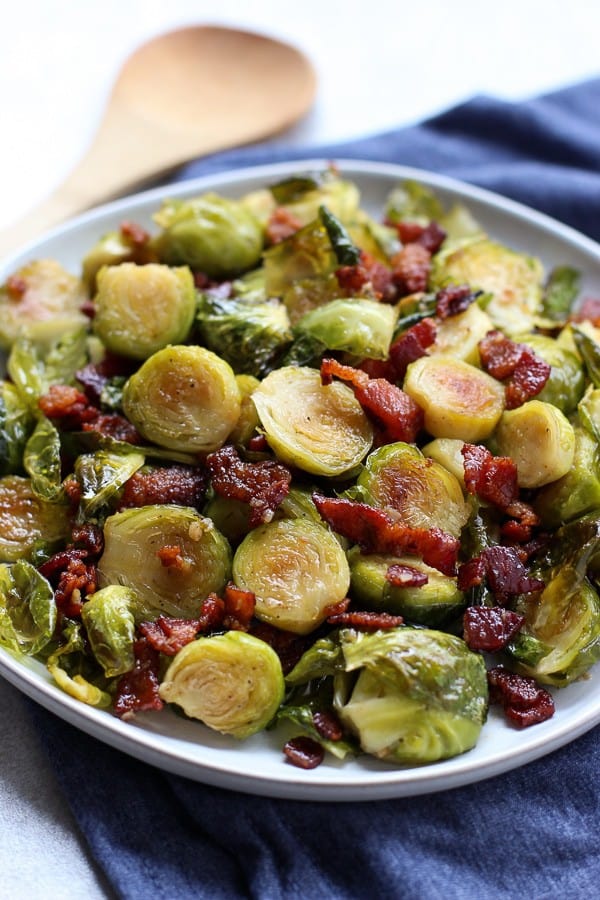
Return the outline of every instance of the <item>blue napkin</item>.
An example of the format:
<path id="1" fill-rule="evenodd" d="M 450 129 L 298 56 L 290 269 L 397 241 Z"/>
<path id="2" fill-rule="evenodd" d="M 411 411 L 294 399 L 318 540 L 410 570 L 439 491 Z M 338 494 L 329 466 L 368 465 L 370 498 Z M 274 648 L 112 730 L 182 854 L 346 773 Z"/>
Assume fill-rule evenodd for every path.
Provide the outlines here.
<path id="1" fill-rule="evenodd" d="M 92 853 L 116 893 L 122 898 L 205 898 L 295 900 L 318 898 L 402 898 L 408 900 L 477 900 L 513 898 L 532 900 L 596 896 L 600 879 L 598 833 L 600 826 L 600 729 L 595 729 L 569 746 L 525 767 L 476 785 L 424 797 L 350 804 L 279 801 L 229 792 L 162 773 L 88 737 L 33 704 L 31 708 L 50 759 Z M 234 167 L 310 156 L 366 158 L 408 164 L 448 174 L 494 189 L 554 216 L 600 240 L 600 79 L 517 105 L 481 96 L 417 126 L 346 144 L 292 152 L 265 145 L 226 153 L 188 165 L 179 177 L 211 173 Z"/>

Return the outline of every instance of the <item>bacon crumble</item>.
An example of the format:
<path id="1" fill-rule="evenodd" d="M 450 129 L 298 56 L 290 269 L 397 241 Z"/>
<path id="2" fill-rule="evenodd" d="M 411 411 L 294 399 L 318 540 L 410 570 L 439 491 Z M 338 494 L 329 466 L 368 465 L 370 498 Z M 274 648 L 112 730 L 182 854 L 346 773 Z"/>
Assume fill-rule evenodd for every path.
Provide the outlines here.
<path id="1" fill-rule="evenodd" d="M 552 717 L 555 711 L 554 700 L 548 691 L 540 687 L 533 678 L 508 671 L 502 666 L 496 666 L 488 671 L 487 675 L 490 692 L 490 702 L 500 704 L 507 718 L 519 727 L 527 727 L 546 720 Z"/>
<path id="2" fill-rule="evenodd" d="M 331 625 L 354 628 L 360 631 L 364 631 L 371 632 L 379 630 L 386 630 L 398 627 L 404 624 L 403 617 L 384 612 L 364 611 L 349 611 L 331 615 L 327 619 L 327 623 Z"/>
<path id="3" fill-rule="evenodd" d="M 482 292 L 473 292 L 469 285 L 449 285 L 439 290 L 436 294 L 436 316 L 443 320 L 447 318 L 455 316 L 466 311 Z"/>
<path id="4" fill-rule="evenodd" d="M 199 468 L 181 465 L 173 465 L 166 467 L 158 467 L 148 472 L 136 472 L 125 483 L 119 507 L 128 508 L 159 504 L 173 504 L 189 506 L 200 509 L 204 504 L 208 478 L 207 473 Z"/>
<path id="5" fill-rule="evenodd" d="M 392 280 L 401 296 L 426 291 L 431 267 L 431 252 L 422 244 L 413 242 L 405 245 L 392 259 Z"/>
<path id="6" fill-rule="evenodd" d="M 321 745 L 313 739 L 307 736 L 299 736 L 288 741 L 284 746 L 283 751 L 286 758 L 289 762 L 295 766 L 306 770 L 315 768 L 322 763 L 325 751 Z"/>
<path id="7" fill-rule="evenodd" d="M 524 621 L 524 617 L 510 610 L 500 607 L 475 606 L 466 609 L 463 617 L 464 639 L 470 649 L 489 652 L 497 652 L 505 648 L 512 639 L 519 631 Z"/>
<path id="8" fill-rule="evenodd" d="M 498 331 L 490 331 L 478 344 L 482 367 L 493 377 L 505 382 L 505 403 L 508 410 L 515 409 L 541 392 L 550 376 L 551 366 L 542 359 L 527 345 L 513 342 Z"/>
<path id="9" fill-rule="evenodd" d="M 225 446 L 206 457 L 206 465 L 211 477 L 212 486 L 216 493 L 227 498 L 235 499 L 248 504 L 250 509 L 250 528 L 272 520 L 274 512 L 288 494 L 292 476 L 289 470 L 281 462 L 265 461 L 254 463 L 242 461 L 233 446 Z"/>
<path id="10" fill-rule="evenodd" d="M 420 587 L 428 583 L 429 579 L 426 573 L 412 566 L 404 564 L 391 564 L 387 569 L 385 577 L 388 582 L 393 585 L 399 587 Z"/>
<path id="11" fill-rule="evenodd" d="M 266 236 L 267 242 L 271 245 L 277 244 L 290 237 L 302 227 L 302 222 L 292 213 L 284 207 L 277 207 L 271 214 L 267 223 L 266 230 Z"/>
<path id="12" fill-rule="evenodd" d="M 482 583 L 483 579 L 487 579 L 488 586 L 494 595 L 497 603 L 502 606 L 506 605 L 512 597 L 522 594 L 541 591 L 546 586 L 542 580 L 529 575 L 516 548 L 509 546 L 494 546 L 483 550 L 479 557 L 475 557 L 459 567 L 458 574 L 458 584 L 459 590 L 465 591 Z"/>
<path id="13" fill-rule="evenodd" d="M 122 675 L 117 684 L 114 702 L 114 711 L 117 716 L 126 719 L 132 717 L 134 713 L 144 711 L 160 711 L 164 705 L 159 693 L 159 674 L 160 660 L 159 653 L 146 638 L 142 637 L 134 641 L 133 649 L 135 660 L 134 668 L 129 672 Z"/>

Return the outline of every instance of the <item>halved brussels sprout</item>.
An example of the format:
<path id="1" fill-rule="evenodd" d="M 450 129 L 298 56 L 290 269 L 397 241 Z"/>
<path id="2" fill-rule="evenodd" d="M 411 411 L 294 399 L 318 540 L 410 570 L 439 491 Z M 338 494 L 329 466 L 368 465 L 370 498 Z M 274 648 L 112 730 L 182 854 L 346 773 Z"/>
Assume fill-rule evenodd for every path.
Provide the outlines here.
<path id="1" fill-rule="evenodd" d="M 339 295 L 339 286 L 337 280 L 333 274 L 338 265 L 336 257 L 326 230 L 319 220 L 315 220 L 286 239 L 266 250 L 264 254 L 265 289 L 268 296 L 284 297 L 292 325 L 305 312 Z M 288 291 L 297 283 L 300 287 L 300 297 L 287 296 Z"/>
<path id="2" fill-rule="evenodd" d="M 358 188 L 353 182 L 342 180 L 327 170 L 314 179 L 303 176 L 293 176 L 271 186 L 270 191 L 277 204 L 290 212 L 305 226 L 317 218 L 320 206 L 325 205 L 338 218 L 346 224 L 354 220 L 361 212 L 359 208 L 360 196 Z"/>
<path id="3" fill-rule="evenodd" d="M 400 519 L 403 523 L 416 528 L 438 527 L 458 538 L 469 514 L 460 484 L 450 472 L 434 460 L 426 458 L 416 446 L 399 442 L 381 447 L 370 454 L 356 482 L 356 493 L 364 502 L 385 510 L 391 517 Z"/>
<path id="4" fill-rule="evenodd" d="M 154 218 L 163 231 L 155 240 L 154 245 L 162 262 L 172 265 L 187 265 L 214 279 L 221 280 L 235 276 L 258 265 L 263 247 L 263 235 L 260 223 L 244 203 L 222 197 L 213 192 L 195 198 L 184 200 L 175 199 L 166 201 Z"/>
<path id="5" fill-rule="evenodd" d="M 560 410 L 554 405 L 537 400 L 531 400 L 515 409 L 505 411 L 502 415 L 495 433 L 494 438 L 499 455 L 511 457 L 516 462 L 519 486 L 526 488 L 537 488 L 555 481 L 568 473 L 573 463 L 575 452 L 575 435 L 573 427 Z"/>
<path id="6" fill-rule="evenodd" d="M 484 238 L 464 242 L 457 247 L 450 247 L 435 256 L 432 280 L 435 286 L 442 286 L 448 282 L 468 284 L 474 289 L 481 289 L 493 297 L 485 309 L 495 325 L 509 336 L 532 330 L 536 315 L 540 312 L 544 271 L 539 260 Z"/>
<path id="7" fill-rule="evenodd" d="M 441 354 L 455 357 L 475 366 L 480 366 L 479 343 L 494 326 L 488 314 L 474 301 L 464 312 L 440 321 L 436 324 L 436 335 L 434 343 L 428 350 L 430 355 L 436 355 Z"/>
<path id="8" fill-rule="evenodd" d="M 541 489 L 537 494 L 533 502 L 534 509 L 545 528 L 554 528 L 600 507 L 600 449 L 597 442 L 582 427 L 576 427 L 574 431 L 575 445 L 573 461 L 569 471 L 562 477 Z"/>
<path id="9" fill-rule="evenodd" d="M 338 381 L 324 387 L 318 370 L 289 366 L 271 372 L 254 392 L 252 397 L 268 442 L 280 460 L 314 474 L 332 476 L 341 475 L 350 471 L 362 460 L 370 448 L 373 440 L 372 427 L 351 389 Z"/>
<path id="10" fill-rule="evenodd" d="M 360 603 L 378 611 L 383 611 L 402 616 L 410 623 L 435 627 L 447 622 L 460 613 L 466 605 L 466 599 L 457 586 L 456 578 L 446 576 L 413 557 L 399 558 L 375 554 L 369 555 L 362 554 L 355 546 L 348 555 L 351 575 L 351 593 Z M 427 583 L 421 586 L 401 586 L 390 583 L 385 577 L 389 566 L 397 564 L 405 565 L 427 575 Z"/>
<path id="11" fill-rule="evenodd" d="M 445 438 L 435 438 L 434 440 L 425 445 L 422 449 L 424 456 L 433 459 L 441 465 L 455 477 L 463 489 L 465 488 L 464 479 L 464 458 L 462 454 L 462 449 L 465 442 L 459 439 Z"/>
<path id="12" fill-rule="evenodd" d="M 275 715 L 284 695 L 284 682 L 281 664 L 277 655 L 267 643 L 241 631 L 231 631 L 224 634 L 199 638 L 179 651 L 168 668 L 160 687 L 160 696 L 164 701 L 179 705 L 187 715 L 199 720 L 212 729 L 239 739 L 244 739 L 265 728 Z"/>
<path id="13" fill-rule="evenodd" d="M 108 232 L 99 239 L 86 254 L 82 261 L 82 280 L 91 293 L 95 292 L 97 274 L 104 266 L 117 266 L 126 262 L 132 262 L 138 264 L 144 264 L 157 261 L 156 256 L 148 243 L 142 244 L 136 244 L 121 230 Z"/>
<path id="14" fill-rule="evenodd" d="M 229 441 L 235 445 L 245 445 L 255 433 L 259 423 L 257 411 L 252 399 L 252 395 L 260 383 L 257 377 L 246 374 L 236 375 L 236 381 L 240 394 L 240 414 L 236 424 L 229 436 Z"/>
<path id="15" fill-rule="evenodd" d="M 102 667 L 106 676 L 110 678 L 129 672 L 134 666 L 135 660 L 133 646 L 135 636 L 135 625 L 132 610 L 138 603 L 135 593 L 129 588 L 116 585 L 110 585 L 88 597 L 82 607 L 81 614 L 93 654 Z"/>
<path id="16" fill-rule="evenodd" d="M 53 589 L 47 580 L 28 562 L 21 560 L 10 566 L 0 564 L 0 645 L 16 655 L 23 653 L 33 655 L 44 649 L 52 638 L 56 624 L 57 612 Z"/>
<path id="17" fill-rule="evenodd" d="M 128 509 L 108 517 L 104 527 L 104 552 L 98 564 L 99 586 L 122 585 L 132 589 L 136 596 L 132 609 L 136 622 L 154 618 L 162 613 L 177 617 L 192 618 L 198 614 L 202 601 L 212 592 L 220 593 L 230 577 L 231 567 L 231 551 L 227 541 L 210 520 L 188 507 L 165 504 Z M 164 558 L 160 553 L 165 548 L 177 548 L 176 558 Z"/>
<path id="18" fill-rule="evenodd" d="M 409 365 L 405 378 L 403 388 L 424 410 L 426 430 L 434 437 L 459 439 L 475 443 L 484 440 L 491 435 L 503 412 L 505 400 L 504 386 L 486 373 L 467 363 L 450 356 L 439 355 L 435 356 L 424 356 Z"/>
<path id="19" fill-rule="evenodd" d="M 39 417 L 39 400 L 54 385 L 73 385 L 75 381 L 75 373 L 88 362 L 87 334 L 84 328 L 79 327 L 72 331 L 65 332 L 55 340 L 49 340 L 45 343 L 35 343 L 24 337 L 19 338 L 13 345 L 7 361 L 7 371 L 19 395 L 35 415 Z"/>
<path id="20" fill-rule="evenodd" d="M 38 497 L 33 491 L 30 479 L 14 475 L 9 475 L 0 479 L 0 562 L 15 562 L 20 559 L 33 560 L 40 553 L 51 553 L 59 541 L 65 539 L 69 533 L 69 521 L 67 508 L 54 503 L 49 503 Z"/>
<path id="21" fill-rule="evenodd" d="M 120 490 L 128 479 L 144 465 L 145 459 L 143 454 L 134 450 L 120 453 L 101 449 L 92 454 L 81 454 L 75 461 L 75 474 L 81 488 L 80 513 L 86 519 L 93 519 L 106 514 L 106 510 L 116 506 Z"/>
<path id="22" fill-rule="evenodd" d="M 233 563 L 233 577 L 237 586 L 256 595 L 255 616 L 261 620 L 297 634 L 308 634 L 325 620 L 328 608 L 344 599 L 350 583 L 349 569 L 345 554 L 335 536 L 322 526 L 300 518 L 276 520 L 252 530 L 237 549 Z"/>
<path id="23" fill-rule="evenodd" d="M 0 289 L 0 346 L 8 350 L 18 337 L 25 336 L 36 342 L 55 339 L 61 334 L 78 326 L 89 324 L 89 320 L 80 310 L 88 295 L 81 281 L 69 273 L 57 261 L 44 259 L 31 262 L 16 271 Z"/>
<path id="24" fill-rule="evenodd" d="M 127 417 L 146 439 L 166 448 L 196 453 L 213 451 L 221 447 L 237 423 L 240 413 L 240 392 L 230 365 L 208 349 L 194 346 L 172 346 L 154 353 L 126 383 L 123 395 L 123 408 Z"/>
<path id="25" fill-rule="evenodd" d="M 32 429 L 34 420 L 29 409 L 12 384 L 4 380 L 0 385 L 0 476 L 15 473 L 21 470 L 23 453 L 29 435 Z"/>
<path id="26" fill-rule="evenodd" d="M 340 634 L 346 672 L 359 672 L 358 677 L 349 694 L 344 691 L 345 681 L 336 676 L 341 688 L 336 694 L 335 703 L 342 722 L 358 737 L 362 750 L 383 759 L 406 764 L 422 764 L 452 757 L 471 749 L 476 743 L 486 718 L 488 697 L 486 670 L 482 656 L 471 651 L 459 637 L 436 631 L 403 627 L 369 634 L 346 630 Z"/>
<path id="27" fill-rule="evenodd" d="M 93 322 L 94 331 L 111 352 L 142 361 L 169 344 L 178 344 L 186 339 L 193 323 L 196 307 L 196 295 L 192 274 L 187 267 L 174 268 L 158 264 L 138 265 L 128 262 L 118 266 L 104 267 L 97 276 L 98 289 L 95 299 L 96 313 Z"/>
<path id="28" fill-rule="evenodd" d="M 551 366 L 550 376 L 541 392 L 537 394 L 536 399 L 545 402 L 551 403 L 556 406 L 564 413 L 568 415 L 574 411 L 583 394 L 585 386 L 585 379 L 582 365 L 576 354 L 560 344 L 557 340 L 541 334 L 529 334 L 518 337 L 518 341 L 531 347 L 537 355 Z"/>
<path id="29" fill-rule="evenodd" d="M 294 329 L 296 337 L 305 334 L 317 339 L 329 350 L 343 351 L 358 357 L 381 359 L 387 359 L 397 317 L 397 312 L 394 306 L 367 299 L 346 298 L 333 300 L 307 313 L 299 320 Z"/>

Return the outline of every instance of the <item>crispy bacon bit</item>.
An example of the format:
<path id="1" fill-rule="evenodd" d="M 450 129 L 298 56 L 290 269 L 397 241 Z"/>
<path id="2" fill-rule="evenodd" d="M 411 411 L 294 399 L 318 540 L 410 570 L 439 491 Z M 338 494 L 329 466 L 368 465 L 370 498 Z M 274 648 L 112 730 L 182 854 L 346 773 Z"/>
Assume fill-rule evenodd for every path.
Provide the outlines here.
<path id="1" fill-rule="evenodd" d="M 515 409 L 541 392 L 549 377 L 552 368 L 526 345 L 513 342 L 498 331 L 490 331 L 478 345 L 483 368 L 494 377 L 505 382 L 505 400 L 507 409 Z"/>
<path id="2" fill-rule="evenodd" d="M 481 555 L 460 566 L 458 573 L 458 586 L 460 590 L 465 591 L 476 585 L 481 584 L 483 577 L 487 577 L 487 582 L 499 605 L 505 605 L 513 596 L 542 590 L 545 586 L 542 580 L 531 577 L 527 572 L 518 552 L 514 547 L 494 546 L 484 550 Z"/>
<path id="3" fill-rule="evenodd" d="M 408 243 L 392 259 L 392 280 L 397 287 L 401 296 L 424 291 L 426 290 L 431 267 L 431 252 L 419 243 Z"/>
<path id="4" fill-rule="evenodd" d="M 524 617 L 510 610 L 499 607 L 471 606 L 465 611 L 463 623 L 464 629 L 464 639 L 470 649 L 491 652 L 497 652 L 505 648 L 510 641 L 519 631 L 524 621 Z"/>
<path id="5" fill-rule="evenodd" d="M 268 442 L 265 435 L 254 435 L 248 442 L 248 450 L 254 452 L 265 452 L 269 450 Z"/>
<path id="6" fill-rule="evenodd" d="M 126 220 L 120 224 L 120 232 L 123 238 L 132 244 L 138 247 L 144 246 L 150 239 L 150 234 L 140 225 L 132 221 Z"/>
<path id="7" fill-rule="evenodd" d="M 72 543 L 75 547 L 79 546 L 88 553 L 89 556 L 100 556 L 104 547 L 104 538 L 102 529 L 96 525 L 89 523 L 79 525 L 72 527 L 71 536 Z"/>
<path id="8" fill-rule="evenodd" d="M 226 446 L 206 457 L 206 465 L 211 476 L 213 488 L 217 494 L 249 504 L 250 510 L 250 518 L 249 523 L 251 528 L 272 520 L 275 510 L 289 492 L 291 472 L 282 464 L 270 461 L 251 463 L 242 461 L 234 447 Z"/>
<path id="9" fill-rule="evenodd" d="M 204 471 L 190 466 L 174 465 L 168 467 L 158 468 L 146 473 L 137 472 L 125 483 L 120 503 L 120 508 L 127 508 L 158 504 L 174 504 L 200 508 L 204 505 L 207 482 L 207 476 Z"/>
<path id="10" fill-rule="evenodd" d="M 169 656 L 174 656 L 185 646 L 193 641 L 201 629 L 201 622 L 197 619 L 187 619 L 171 618 L 161 615 L 155 621 L 141 623 L 139 627 L 140 632 L 154 649 Z"/>
<path id="11" fill-rule="evenodd" d="M 282 666 L 283 675 L 287 675 L 294 667 L 313 640 L 310 635 L 302 636 L 279 629 L 267 623 L 254 621 L 249 628 L 249 633 L 270 645 L 279 658 Z"/>
<path id="12" fill-rule="evenodd" d="M 378 298 L 385 302 L 394 302 L 397 297 L 397 290 L 392 279 L 392 270 L 386 265 L 377 259 L 371 254 L 361 249 L 360 257 L 361 265 L 365 269 L 373 291 Z"/>
<path id="13" fill-rule="evenodd" d="M 366 269 L 363 265 L 350 265 L 339 267 L 335 272 L 336 277 L 340 287 L 344 293 L 351 296 L 360 294 L 365 285 L 369 283 L 370 279 Z"/>
<path id="14" fill-rule="evenodd" d="M 225 601 L 215 593 L 210 593 L 207 598 L 203 601 L 199 617 L 200 627 L 200 631 L 204 633 L 221 627 L 225 617 Z"/>
<path id="15" fill-rule="evenodd" d="M 530 542 L 532 537 L 532 529 L 540 524 L 540 520 L 530 505 L 522 501 L 513 501 L 504 511 L 513 518 L 502 524 L 501 529 L 502 536 L 509 541 L 521 543 Z"/>
<path id="16" fill-rule="evenodd" d="M 254 614 L 256 603 L 256 597 L 254 593 L 237 587 L 233 582 L 229 582 L 225 588 L 223 596 L 225 607 L 225 618 L 224 623 L 225 627 L 236 630 L 248 630 L 249 625 Z"/>
<path id="17" fill-rule="evenodd" d="M 134 668 L 120 678 L 117 686 L 114 703 L 115 714 L 121 718 L 131 718 L 135 712 L 154 710 L 159 711 L 164 705 L 159 694 L 159 669 L 160 659 L 158 651 L 152 646 L 146 638 L 142 637 L 134 642 L 133 650 L 135 658 Z"/>
<path id="18" fill-rule="evenodd" d="M 97 417 L 99 411 L 90 406 L 86 396 L 74 387 L 66 385 L 52 385 L 49 389 L 48 393 L 41 397 L 38 402 L 39 407 L 46 416 L 53 419 L 59 419 L 64 427 L 79 428 L 84 422 L 88 422 Z"/>
<path id="19" fill-rule="evenodd" d="M 461 451 L 464 461 L 465 486 L 468 493 L 476 494 L 482 499 L 495 505 L 504 510 L 518 500 L 519 494 L 516 463 L 509 457 L 495 457 L 483 445 L 463 444 Z"/>
<path id="20" fill-rule="evenodd" d="M 319 743 L 307 736 L 299 736 L 288 741 L 284 746 L 283 751 L 288 761 L 295 766 L 306 770 L 315 768 L 322 763 L 325 751 Z"/>
<path id="21" fill-rule="evenodd" d="M 314 493 L 312 498 L 321 516 L 333 530 L 359 545 L 363 552 L 395 555 L 400 556 L 406 554 L 421 557 L 425 563 L 448 575 L 455 574 L 459 543 L 456 538 L 438 529 L 411 528 L 391 519 L 385 512 L 363 503 L 337 498 L 328 498 Z"/>
<path id="22" fill-rule="evenodd" d="M 20 301 L 26 293 L 28 286 L 25 279 L 16 275 L 12 275 L 7 278 L 5 285 L 10 300 Z"/>
<path id="23" fill-rule="evenodd" d="M 350 627 L 362 631 L 371 631 L 384 630 L 398 627 L 404 624 L 404 619 L 400 616 L 394 615 L 384 612 L 358 611 L 350 611 L 330 616 L 327 619 L 327 623 L 333 625 Z"/>
<path id="24" fill-rule="evenodd" d="M 332 741 L 338 741 L 342 739 L 343 735 L 343 730 L 340 722 L 333 710 L 316 711 L 313 715 L 313 724 L 319 735 L 325 739 Z"/>
<path id="25" fill-rule="evenodd" d="M 182 554 L 181 546 L 177 545 L 165 545 L 156 551 L 156 555 L 160 561 L 163 567 L 176 569 L 181 571 L 189 569 L 189 565 Z"/>
<path id="26" fill-rule="evenodd" d="M 577 310 L 570 317 L 570 321 L 580 322 L 588 320 L 596 327 L 600 327 L 600 298 L 586 298 L 586 299 Z"/>
<path id="27" fill-rule="evenodd" d="M 388 567 L 385 577 L 390 584 L 400 587 L 419 587 L 428 583 L 428 575 L 412 566 L 403 564 L 393 564 Z"/>
<path id="28" fill-rule="evenodd" d="M 351 602 L 349 597 L 347 597 L 342 600 L 335 603 L 329 605 L 324 608 L 324 611 L 326 618 L 335 615 L 346 612 L 349 607 Z"/>
<path id="29" fill-rule="evenodd" d="M 81 548 L 75 548 L 71 546 L 66 549 L 55 554 L 39 567 L 39 571 L 53 586 L 56 605 L 63 614 L 70 617 L 76 617 L 80 615 L 83 601 L 87 595 L 95 592 L 97 588 L 97 568 L 89 558 L 89 550 Z"/>
<path id="30" fill-rule="evenodd" d="M 533 678 L 510 672 L 502 666 L 497 666 L 488 671 L 487 675 L 490 692 L 490 702 L 502 705 L 505 715 L 519 727 L 526 727 L 546 720 L 552 717 L 555 711 L 554 701 L 550 693 L 539 686 Z"/>
<path id="31" fill-rule="evenodd" d="M 400 381 L 404 378 L 408 365 L 423 356 L 427 355 L 427 350 L 435 341 L 437 329 L 434 320 L 430 318 L 425 318 L 411 327 L 391 344 L 389 352 L 389 361 L 393 368 L 393 381 Z"/>
<path id="32" fill-rule="evenodd" d="M 321 377 L 323 384 L 330 384 L 334 375 L 351 384 L 357 399 L 368 416 L 375 425 L 378 431 L 377 444 L 383 444 L 397 441 L 414 442 L 423 427 L 424 415 L 420 407 L 404 392 L 397 386 L 382 378 L 370 379 L 365 372 L 339 363 L 332 359 L 324 359 L 321 366 Z"/>
<path id="33" fill-rule="evenodd" d="M 94 364 L 90 363 L 76 372 L 76 378 L 82 386 L 88 400 L 95 406 L 99 406 L 102 390 L 110 379 L 116 376 L 127 376 L 133 371 L 134 365 L 131 360 L 125 358 L 109 352 L 105 356 L 101 362 Z"/>
<path id="34" fill-rule="evenodd" d="M 112 413 L 104 414 L 100 413 L 93 419 L 82 424 L 82 430 L 88 432 L 98 432 L 119 441 L 126 442 L 134 445 L 138 445 L 142 443 L 142 437 L 134 426 L 123 416 L 117 413 Z"/>
<path id="35" fill-rule="evenodd" d="M 82 491 L 80 484 L 74 476 L 69 476 L 64 480 L 63 485 L 64 490 L 72 511 L 75 511 L 80 504 Z"/>
<path id="36" fill-rule="evenodd" d="M 302 222 L 288 210 L 284 207 L 277 207 L 270 215 L 266 228 L 266 238 L 268 243 L 273 245 L 277 244 L 291 236 L 302 227 Z"/>
<path id="37" fill-rule="evenodd" d="M 481 292 L 473 292 L 471 288 L 467 285 L 449 285 L 441 289 L 436 294 L 436 314 L 438 318 L 443 319 L 455 316 L 467 310 L 470 305 L 475 301 Z"/>
<path id="38" fill-rule="evenodd" d="M 432 220 L 426 227 L 414 221 L 403 221 L 394 224 L 398 235 L 403 244 L 419 244 L 424 247 L 432 254 L 436 253 L 440 248 L 447 235 L 444 229 L 436 222 Z"/>
<path id="39" fill-rule="evenodd" d="M 53 584 L 57 583 L 63 570 L 67 567 L 72 560 L 81 560 L 87 558 L 88 554 L 85 549 L 78 548 L 76 549 L 67 549 L 56 553 L 38 567 L 38 571 L 48 580 Z"/>

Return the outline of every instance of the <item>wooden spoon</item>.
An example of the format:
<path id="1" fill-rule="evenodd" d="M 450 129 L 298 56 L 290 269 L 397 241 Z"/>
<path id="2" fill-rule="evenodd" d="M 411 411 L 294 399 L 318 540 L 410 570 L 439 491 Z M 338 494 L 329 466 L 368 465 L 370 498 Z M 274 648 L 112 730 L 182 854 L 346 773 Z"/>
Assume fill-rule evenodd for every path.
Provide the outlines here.
<path id="1" fill-rule="evenodd" d="M 193 26 L 166 33 L 139 47 L 125 63 L 119 75 L 93 143 L 75 169 L 57 189 L 33 211 L 0 234 L 0 252 L 6 252 L 70 216 L 112 198 L 134 190 L 197 156 L 263 139 L 291 125 L 309 109 L 314 98 L 316 83 L 314 71 L 305 56 L 292 46 L 258 34 L 212 26 Z"/>

